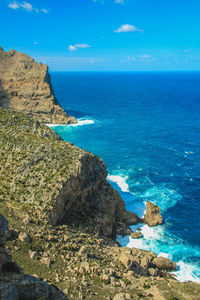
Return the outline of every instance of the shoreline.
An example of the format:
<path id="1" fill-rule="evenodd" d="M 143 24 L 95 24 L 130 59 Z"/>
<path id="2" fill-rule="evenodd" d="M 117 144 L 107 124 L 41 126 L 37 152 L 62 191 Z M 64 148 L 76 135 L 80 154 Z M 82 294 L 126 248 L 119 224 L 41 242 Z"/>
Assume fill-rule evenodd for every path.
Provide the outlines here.
<path id="1" fill-rule="evenodd" d="M 160 240 L 160 238 L 164 237 L 164 226 L 160 225 L 155 227 L 150 227 L 145 224 L 139 224 L 130 227 L 134 230 L 139 227 L 143 229 L 142 230 L 143 238 L 137 239 L 133 239 L 129 236 L 121 237 L 117 236 L 116 241 L 119 242 L 122 247 L 136 248 L 155 252 L 159 256 L 168 258 L 177 263 L 178 269 L 176 272 L 171 273 L 178 281 L 183 282 L 191 281 L 200 284 L 200 278 L 194 275 L 195 267 L 193 264 L 187 263 L 181 260 L 175 260 L 170 256 L 170 252 L 158 251 L 151 249 L 152 247 L 145 242 L 149 239 L 152 243 Z M 125 203 L 127 210 L 136 213 L 141 219 L 145 213 L 145 201 L 138 201 L 135 195 L 130 192 L 128 182 L 127 184 L 128 177 L 127 175 L 117 174 L 108 174 L 107 181 L 111 184 L 113 188 L 117 190 Z M 67 128 L 93 124 L 96 122 L 91 119 L 77 118 L 77 124 L 64 125 L 56 124 L 45 124 L 49 127 L 53 129 L 55 127 L 63 126 Z M 136 201 L 134 201 L 130 204 L 131 201 L 130 198 L 135 198 Z M 145 198 L 145 195 L 141 195 L 140 199 Z M 127 196 L 129 201 L 127 202 Z"/>

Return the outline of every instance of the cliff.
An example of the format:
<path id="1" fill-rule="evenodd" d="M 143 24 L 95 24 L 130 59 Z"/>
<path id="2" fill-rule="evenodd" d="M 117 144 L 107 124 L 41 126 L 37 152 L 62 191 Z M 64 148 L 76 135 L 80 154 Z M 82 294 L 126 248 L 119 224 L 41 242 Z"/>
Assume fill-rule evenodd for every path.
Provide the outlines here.
<path id="1" fill-rule="evenodd" d="M 32 58 L 25 54 L 20 53 L 13 50 L 6 52 L 0 47 L 0 106 L 22 112 L 29 115 L 42 122 L 46 123 L 63 124 L 76 123 L 75 118 L 68 116 L 59 104 L 55 97 L 50 78 L 47 65 L 39 64 L 35 62 Z"/>
<path id="2" fill-rule="evenodd" d="M 106 180 L 107 174 L 105 163 L 98 157 L 90 153 L 62 140 L 53 130 L 22 114 L 2 109 L 0 109 L 0 149 L 1 161 L 0 178 L 2 186 L 0 194 L 0 200 L 8 203 L 19 210 L 26 210 L 35 220 L 49 223 L 53 225 L 64 223 L 75 223 L 80 222 L 81 226 L 85 226 L 86 230 L 92 230 L 106 236 L 112 236 L 119 230 L 123 230 L 125 225 L 136 224 L 139 219 L 135 214 L 126 211 L 124 203 L 119 195 Z"/>
<path id="3" fill-rule="evenodd" d="M 9 229 L 7 233 L 7 245 L 5 249 L 5 231 L 8 223 L 4 218 L 0 230 L 0 267 L 4 274 L 0 273 L 0 295 L 3 300 L 8 298 L 2 296 L 8 292 L 17 290 L 19 295 L 23 290 L 26 296 L 19 299 L 27 299 L 27 290 L 34 294 L 34 290 L 39 291 L 37 297 L 48 299 L 65 299 L 63 293 L 70 299 L 95 299 L 99 300 L 106 299 L 113 300 L 128 299 L 161 299 L 197 300 L 200 293 L 200 286 L 190 282 L 182 284 L 174 279 L 167 271 L 176 270 L 176 264 L 165 258 L 157 257 L 155 253 L 136 249 L 121 248 L 114 240 L 109 239 L 119 232 L 124 233 L 130 232 L 128 225 L 140 221 L 135 214 L 126 211 L 123 201 L 115 190 L 106 182 L 107 171 L 104 162 L 96 156 L 71 144 L 64 141 L 48 127 L 21 113 L 0 108 L 0 156 L 1 160 L 0 171 L 0 212 L 9 221 Z M 14 266 L 5 263 L 10 261 L 11 256 L 24 270 L 24 273 Z M 57 286 L 64 293 L 54 290 L 52 284 Z M 25 272 L 34 276 L 24 275 Z"/>

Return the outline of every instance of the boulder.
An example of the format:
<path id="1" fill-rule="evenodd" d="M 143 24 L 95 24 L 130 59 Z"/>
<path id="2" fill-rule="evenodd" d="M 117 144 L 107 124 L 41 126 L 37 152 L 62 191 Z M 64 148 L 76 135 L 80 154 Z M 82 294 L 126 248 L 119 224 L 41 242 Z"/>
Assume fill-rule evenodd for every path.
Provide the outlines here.
<path id="1" fill-rule="evenodd" d="M 160 213 L 160 209 L 159 206 L 156 205 L 149 201 L 147 202 L 146 203 L 146 211 L 144 217 L 144 222 L 150 226 L 155 226 L 157 225 L 162 224 L 162 217 Z"/>
<path id="2" fill-rule="evenodd" d="M 136 239 L 142 238 L 143 236 L 141 232 L 139 231 L 135 232 L 132 232 L 131 234 L 131 238 Z"/>
<path id="3" fill-rule="evenodd" d="M 160 270 L 172 271 L 176 271 L 177 270 L 177 266 L 174 262 L 167 258 L 161 257 L 157 257 L 153 259 L 152 264 L 152 265 Z"/>

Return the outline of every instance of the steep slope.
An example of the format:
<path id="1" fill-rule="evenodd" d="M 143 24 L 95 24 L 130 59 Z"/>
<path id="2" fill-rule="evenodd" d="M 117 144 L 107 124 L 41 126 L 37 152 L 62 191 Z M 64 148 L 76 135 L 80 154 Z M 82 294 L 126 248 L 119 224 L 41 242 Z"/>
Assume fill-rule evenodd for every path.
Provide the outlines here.
<path id="1" fill-rule="evenodd" d="M 0 194 L 0 200 L 5 202 L 18 209 L 28 211 L 31 216 L 37 220 L 55 225 L 62 222 L 66 223 L 79 221 L 82 225 L 85 217 L 87 220 L 86 227 L 107 236 L 112 236 L 125 224 L 135 224 L 139 220 L 135 214 L 126 211 L 124 203 L 118 193 L 110 186 L 106 180 L 107 172 L 104 162 L 96 156 L 62 140 L 56 133 L 46 126 L 22 114 L 0 109 L 0 153 L 1 157 L 0 176 L 2 186 Z"/>
<path id="2" fill-rule="evenodd" d="M 40 63 L 36 63 L 32 58 L 25 54 L 20 53 L 13 50 L 6 52 L 0 47 L 0 106 L 14 109 L 12 110 L 20 111 L 34 117 L 34 118 L 46 123 L 54 123 L 63 124 L 76 123 L 75 118 L 68 116 L 59 104 L 55 97 L 51 82 L 50 76 L 48 72 L 48 66 Z"/>
<path id="3" fill-rule="evenodd" d="M 34 289 L 38 289 L 47 297 L 55 293 L 60 296 L 51 296 L 57 299 L 65 296 L 44 283 L 57 285 L 69 299 L 94 299 L 98 300 L 107 299 L 160 299 L 197 300 L 200 293 L 200 286 L 193 283 L 180 283 L 171 277 L 166 271 L 176 270 L 176 265 L 168 259 L 157 257 L 155 253 L 136 249 L 120 248 L 115 241 L 107 238 L 113 236 L 118 232 L 126 233 L 128 224 L 135 223 L 139 220 L 136 215 L 126 211 L 124 203 L 118 194 L 106 181 L 107 172 L 103 161 L 94 155 L 65 142 L 54 132 L 46 126 L 21 113 L 0 109 L 0 183 L 0 213 L 8 219 L 9 223 L 8 239 L 6 253 L 4 248 L 5 240 L 5 224 L 0 234 L 0 269 L 7 273 L 0 276 L 0 295 L 14 289 L 21 293 L 29 288 L 34 294 Z M 42 281 L 30 276 L 11 271 L 9 263 L 5 268 L 4 264 L 9 258 L 8 253 L 23 268 L 24 272 L 44 279 Z"/>

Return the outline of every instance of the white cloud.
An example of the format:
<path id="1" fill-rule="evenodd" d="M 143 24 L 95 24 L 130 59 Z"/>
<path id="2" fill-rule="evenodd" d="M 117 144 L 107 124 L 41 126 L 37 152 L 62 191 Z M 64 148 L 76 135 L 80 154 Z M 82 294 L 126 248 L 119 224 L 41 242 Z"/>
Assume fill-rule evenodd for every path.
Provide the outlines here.
<path id="1" fill-rule="evenodd" d="M 8 5 L 11 9 L 18 9 L 20 7 L 18 3 L 16 1 L 14 1 L 12 2 Z"/>
<path id="2" fill-rule="evenodd" d="M 71 51 L 76 51 L 77 49 L 75 46 L 71 45 L 69 45 L 68 49 Z"/>
<path id="3" fill-rule="evenodd" d="M 123 24 L 125 25 L 121 25 L 117 30 L 113 31 L 117 33 L 126 32 L 143 32 L 141 33 L 145 32 L 143 30 L 136 27 L 132 25 L 127 24 Z"/>
<path id="4" fill-rule="evenodd" d="M 115 3 L 124 4 L 124 0 L 115 0 Z"/>
<path id="5" fill-rule="evenodd" d="M 134 57 L 127 56 L 127 60 L 130 61 L 135 61 L 137 59 Z"/>
<path id="6" fill-rule="evenodd" d="M 145 59 L 146 58 L 151 58 L 151 56 L 147 55 L 139 55 L 139 58 Z"/>
<path id="7" fill-rule="evenodd" d="M 80 48 L 87 48 L 92 47 L 90 45 L 82 43 L 83 44 L 75 44 L 75 47 Z"/>
<path id="8" fill-rule="evenodd" d="M 34 8 L 31 3 L 24 1 L 21 3 L 16 1 L 12 1 L 8 6 L 10 8 L 15 10 L 21 8 L 22 8 L 26 11 L 28 12 L 35 11 L 37 13 L 39 12 L 48 13 L 48 10 L 43 8 L 43 9 Z"/>
<path id="9" fill-rule="evenodd" d="M 43 8 L 44 9 L 41 9 L 42 12 L 46 14 L 48 13 L 48 10 Z"/>
<path id="10" fill-rule="evenodd" d="M 83 43 L 79 43 L 74 45 L 69 45 L 68 49 L 71 51 L 75 51 L 79 48 L 85 49 L 91 47 L 90 45 Z"/>
<path id="11" fill-rule="evenodd" d="M 33 8 L 32 4 L 25 1 L 24 0 L 23 4 L 21 4 L 19 5 L 27 11 L 32 11 L 33 9 Z"/>

